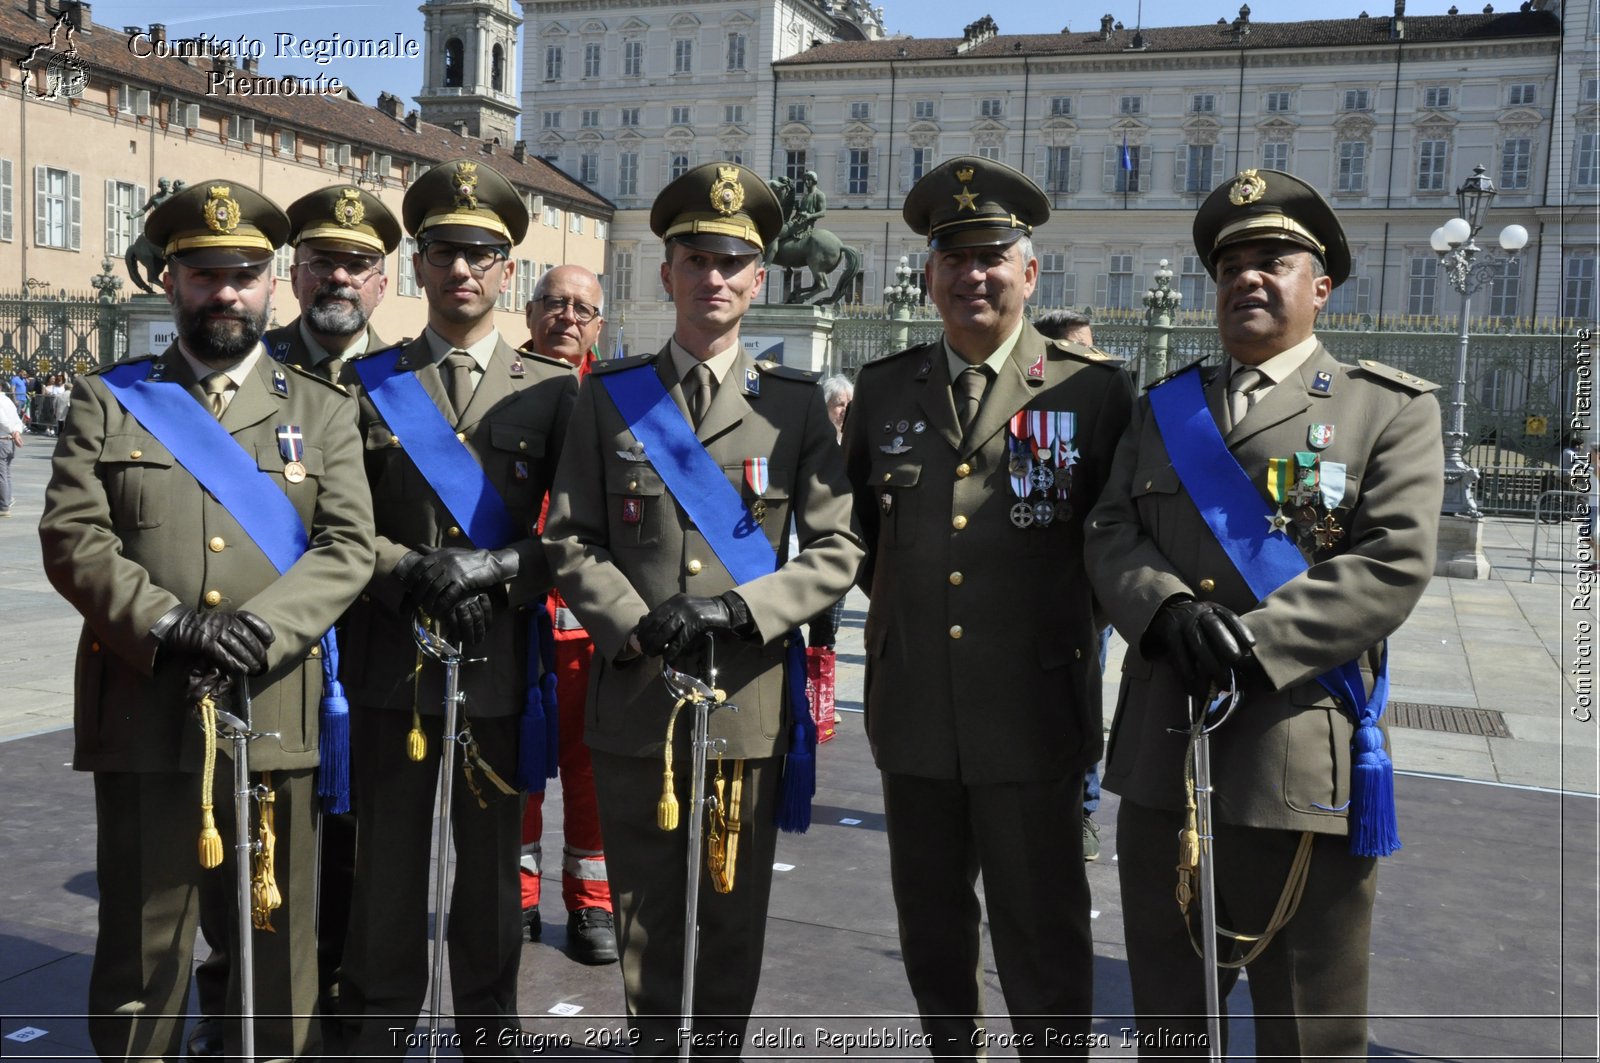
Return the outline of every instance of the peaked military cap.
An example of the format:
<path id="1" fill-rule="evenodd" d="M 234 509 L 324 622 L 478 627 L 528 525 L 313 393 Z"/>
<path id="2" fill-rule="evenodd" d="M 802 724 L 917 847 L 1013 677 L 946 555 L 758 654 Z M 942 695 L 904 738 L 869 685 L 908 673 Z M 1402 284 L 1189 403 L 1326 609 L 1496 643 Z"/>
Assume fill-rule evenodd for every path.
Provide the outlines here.
<path id="1" fill-rule="evenodd" d="M 405 229 L 414 236 L 466 244 L 521 243 L 529 226 L 529 214 L 520 194 L 503 175 L 480 161 L 463 158 L 435 165 L 408 189 L 401 204 Z"/>
<path id="2" fill-rule="evenodd" d="M 335 185 L 308 194 L 290 204 L 286 211 L 290 224 L 289 243 L 297 247 L 304 241 L 313 240 L 350 245 L 354 249 L 386 255 L 397 248 L 402 237 L 400 223 L 379 198 L 363 190 L 349 185 Z"/>
<path id="3" fill-rule="evenodd" d="M 286 242 L 290 220 L 274 202 L 254 190 L 226 179 L 199 181 L 172 195 L 154 210 L 146 220 L 144 233 L 167 258 L 195 268 L 224 268 L 261 263 L 271 258 L 274 251 Z"/>
<path id="4" fill-rule="evenodd" d="M 663 188 L 653 203 L 650 216 L 651 230 L 664 241 L 677 241 L 710 253 L 733 255 L 760 254 L 777 236 L 782 224 L 782 209 L 770 186 L 753 171 L 732 162 L 712 162 L 692 169 Z"/>
<path id="5" fill-rule="evenodd" d="M 957 156 L 927 172 L 909 191 L 903 209 L 903 218 L 914 233 L 927 236 L 930 248 L 937 250 L 971 246 L 1008 246 L 1046 221 L 1050 213 L 1049 199 L 1029 177 L 1003 163 L 974 156 Z"/>
<path id="6" fill-rule="evenodd" d="M 1351 261 L 1345 233 L 1332 207 L 1315 188 L 1290 174 L 1270 169 L 1247 169 L 1212 191 L 1200 208 L 1193 224 L 1193 244 L 1214 280 L 1215 274 L 1214 258 L 1225 248 L 1241 242 L 1259 240 L 1283 240 L 1311 250 L 1322 262 L 1336 288 L 1348 278 Z"/>

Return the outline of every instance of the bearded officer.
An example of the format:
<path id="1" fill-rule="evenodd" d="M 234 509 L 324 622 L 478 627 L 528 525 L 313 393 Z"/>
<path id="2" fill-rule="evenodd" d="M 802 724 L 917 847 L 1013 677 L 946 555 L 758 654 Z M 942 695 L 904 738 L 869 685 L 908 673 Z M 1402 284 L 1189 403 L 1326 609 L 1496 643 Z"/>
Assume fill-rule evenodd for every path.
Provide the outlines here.
<path id="1" fill-rule="evenodd" d="M 870 547 L 860 584 L 868 591 L 866 723 L 884 789 L 891 865 L 905 967 L 925 1027 L 939 1056 L 980 1057 L 983 977 L 976 879 L 982 873 L 995 959 L 1015 1030 L 1030 1035 L 1024 1051 L 1054 1054 L 1081 1048 L 1093 1002 L 1089 896 L 1081 848 L 1082 777 L 1101 751 L 1098 634 L 1081 552 L 1083 518 L 1099 494 L 1131 403 L 1128 379 L 1096 351 L 1045 340 L 1022 316 L 1038 274 L 1030 233 L 1049 218 L 1048 200 L 1027 177 L 995 161 L 959 156 L 926 174 L 908 194 L 903 213 L 909 228 L 930 240 L 925 279 L 944 326 L 943 337 L 864 367 L 847 420 L 844 444 L 858 514 Z"/>
<path id="2" fill-rule="evenodd" d="M 289 242 L 296 250 L 290 269 L 291 286 L 302 313 L 287 325 L 269 331 L 263 338 L 269 352 L 277 360 L 305 368 L 330 381 L 338 382 L 345 361 L 386 346 L 368 322 L 387 292 L 386 257 L 398 247 L 402 236 L 400 223 L 378 197 L 352 186 L 336 185 L 303 196 L 285 209 L 291 224 Z"/>
<path id="3" fill-rule="evenodd" d="M 1096 589 L 1129 646 L 1103 783 L 1119 795 L 1118 863 L 1135 1008 L 1142 1035 L 1141 1055 L 1196 1051 L 1205 1041 L 1205 972 L 1197 950 L 1199 911 L 1183 914 L 1174 899 L 1175 837 L 1185 821 L 1189 699 L 1239 685 L 1239 709 L 1211 735 L 1217 912 L 1221 928 L 1268 939 L 1248 957 L 1257 1051 L 1273 1058 L 1365 1057 L 1369 942 L 1377 858 L 1397 846 L 1381 725 L 1385 638 L 1405 620 L 1431 578 L 1443 487 L 1440 415 L 1432 384 L 1375 362 L 1339 363 L 1313 333 L 1317 315 L 1351 268 L 1345 234 L 1334 211 L 1313 187 L 1285 172 L 1247 169 L 1209 195 L 1193 223 L 1193 244 L 1217 284 L 1216 313 L 1225 362 L 1216 368 L 1189 367 L 1153 386 L 1139 405 L 1088 533 L 1087 554 Z M 1280 901 L 1297 905 L 1285 925 L 1274 917 Z M 1222 974 L 1223 1000 L 1238 974 L 1236 965 Z M 1222 960 L 1241 959 L 1223 938 Z"/>
<path id="4" fill-rule="evenodd" d="M 430 658 L 417 671 L 411 619 L 417 610 L 442 622 L 447 637 L 470 647 L 460 672 L 462 720 L 473 741 L 463 744 L 451 813 L 456 872 L 448 919 L 451 986 L 461 1043 L 468 1054 L 513 1054 L 521 931 L 518 874 L 521 808 L 518 776 L 544 784 L 543 751 L 519 734 L 539 664 L 529 659 L 530 624 L 552 581 L 534 530 L 560 451 L 577 386 L 566 364 L 511 348 L 494 327 L 495 302 L 513 283 L 512 250 L 525 236 L 529 217 L 516 187 L 482 162 L 465 159 L 438 164 L 409 188 L 402 205 L 402 219 L 419 246 L 412 263 L 428 301 L 428 326 L 416 341 L 348 363 L 342 380 L 357 394 L 378 535 L 376 574 L 346 622 L 345 679 L 352 705 L 352 791 L 358 819 L 356 877 L 340 990 L 350 1053 L 398 1059 L 427 992 L 430 850 L 442 728 L 443 666 Z"/>
<path id="5" fill-rule="evenodd" d="M 317 1056 L 313 865 L 320 638 L 364 586 L 373 561 L 372 516 L 350 400 L 320 380 L 272 361 L 260 343 L 273 292 L 272 257 L 289 228 L 281 209 L 256 192 L 228 181 L 202 181 L 171 197 L 149 216 L 145 232 L 167 257 L 163 282 L 179 338 L 163 352 L 80 377 L 57 454 L 40 529 L 47 576 L 86 619 L 77 663 L 75 768 L 95 772 L 100 916 L 88 1007 L 91 1040 L 102 1059 L 178 1058 L 199 894 L 214 897 L 229 948 L 236 956 L 239 922 L 254 917 L 256 1044 L 262 1058 Z M 203 739 L 188 686 L 197 671 L 226 679 L 248 673 L 254 730 L 248 762 L 265 795 L 256 820 L 276 837 L 272 860 L 281 908 L 237 912 L 232 773 L 219 765 L 211 792 L 224 862 L 207 875 L 196 860 Z M 237 1016 L 240 1000 L 236 969 L 223 1008 Z M 233 1021 L 226 1032 L 236 1053 L 240 1028 Z"/>
<path id="6" fill-rule="evenodd" d="M 760 254 L 782 224 L 778 204 L 763 180 L 740 165 L 714 162 L 692 170 L 663 189 L 651 209 L 651 228 L 667 245 L 660 276 L 677 315 L 672 339 L 657 353 L 597 364 L 583 388 L 552 498 L 546 537 L 562 595 L 595 641 L 586 722 L 614 902 L 635 1056 L 677 1056 L 686 906 L 685 861 L 706 857 L 686 850 L 686 827 L 664 832 L 655 821 L 671 698 L 661 679 L 660 659 L 699 674 L 707 636 L 716 637 L 717 682 L 740 711 L 712 710 L 709 731 L 726 742 L 722 758 L 739 842 L 725 883 L 705 874 L 699 899 L 699 956 L 693 1012 L 694 1054 L 738 1056 L 759 980 L 780 794 L 803 805 L 815 734 L 804 706 L 790 705 L 784 689 L 796 653 L 803 687 L 803 654 L 796 627 L 844 594 L 863 553 L 852 523 L 843 466 L 815 375 L 752 359 L 739 346 L 739 323 L 766 280 Z M 687 716 L 676 723 L 673 752 L 678 765 L 691 764 Z M 685 475 L 667 460 L 669 452 L 691 454 L 695 472 Z M 677 801 L 688 805 L 689 771 L 675 772 Z M 780 564 L 792 518 L 800 548 Z M 742 557 L 730 544 L 736 529 L 757 558 Z M 642 403 L 665 415 L 642 419 Z"/>

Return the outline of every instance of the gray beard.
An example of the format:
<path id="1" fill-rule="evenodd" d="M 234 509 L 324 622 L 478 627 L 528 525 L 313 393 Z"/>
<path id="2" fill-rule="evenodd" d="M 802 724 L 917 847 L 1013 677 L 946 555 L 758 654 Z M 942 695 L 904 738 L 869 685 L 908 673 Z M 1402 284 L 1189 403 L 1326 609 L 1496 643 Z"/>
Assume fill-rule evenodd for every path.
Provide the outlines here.
<path id="1" fill-rule="evenodd" d="M 331 299 L 325 302 L 315 301 L 305 315 L 312 329 L 324 335 L 345 337 L 354 335 L 364 329 L 368 319 L 358 302 L 347 303 Z"/>

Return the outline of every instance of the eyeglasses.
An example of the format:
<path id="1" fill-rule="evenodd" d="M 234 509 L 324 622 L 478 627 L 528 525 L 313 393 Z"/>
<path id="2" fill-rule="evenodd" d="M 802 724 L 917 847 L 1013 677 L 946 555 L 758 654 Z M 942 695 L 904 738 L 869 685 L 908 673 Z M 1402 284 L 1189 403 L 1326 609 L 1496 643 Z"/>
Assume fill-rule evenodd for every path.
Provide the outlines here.
<path id="1" fill-rule="evenodd" d="M 551 316 L 558 316 L 570 308 L 575 319 L 580 324 L 587 324 L 600 314 L 599 308 L 572 298 L 552 296 L 545 296 L 540 300 L 544 313 Z"/>
<path id="2" fill-rule="evenodd" d="M 430 242 L 421 246 L 421 252 L 426 262 L 432 266 L 442 269 L 451 269 L 458 258 L 464 260 L 468 268 L 474 275 L 481 276 L 498 264 L 508 259 L 508 250 L 500 246 L 466 245 L 438 242 Z"/>
<path id="3" fill-rule="evenodd" d="M 359 287 L 376 274 L 382 272 L 383 260 L 363 257 L 344 259 L 336 259 L 325 256 L 316 256 L 300 262 L 316 279 L 326 280 L 342 268 L 355 285 Z"/>

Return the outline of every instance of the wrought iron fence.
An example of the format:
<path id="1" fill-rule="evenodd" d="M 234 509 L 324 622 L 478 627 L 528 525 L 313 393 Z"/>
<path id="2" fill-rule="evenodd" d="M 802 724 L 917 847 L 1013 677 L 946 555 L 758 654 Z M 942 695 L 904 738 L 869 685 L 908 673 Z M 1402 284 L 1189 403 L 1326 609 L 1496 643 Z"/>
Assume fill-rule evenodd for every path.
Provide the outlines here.
<path id="1" fill-rule="evenodd" d="M 56 373 L 77 373 L 107 364 L 126 354 L 128 347 L 128 318 L 126 302 L 103 302 L 93 294 L 63 292 L 57 297 L 43 297 L 15 292 L 0 292 L 0 375 L 46 376 Z"/>
<path id="2" fill-rule="evenodd" d="M 1580 367 L 1568 347 L 1578 323 L 1555 321 L 1521 323 L 1526 332 L 1472 331 L 1464 389 L 1467 457 L 1484 474 L 1476 492 L 1481 506 L 1491 514 L 1532 515 L 1538 494 L 1562 485 L 1561 454 L 1568 440 L 1581 384 Z M 1439 398 L 1448 428 L 1459 348 L 1453 325 L 1445 330 L 1435 318 L 1410 322 L 1420 328 L 1408 332 L 1389 319 L 1377 328 L 1370 318 L 1348 315 L 1319 323 L 1318 336 L 1340 360 L 1374 359 L 1440 384 Z M 1139 315 L 1092 310 L 1096 345 L 1125 358 L 1136 379 L 1152 380 L 1161 367 L 1152 363 L 1151 330 Z M 892 352 L 896 325 L 881 318 L 842 318 L 835 323 L 833 340 L 844 372 L 854 375 L 865 362 Z M 1174 369 L 1200 359 L 1214 362 L 1223 357 L 1219 338 L 1207 312 L 1187 312 L 1170 334 L 1165 368 Z M 940 335 L 939 322 L 924 308 L 905 328 L 909 345 L 931 341 Z"/>

